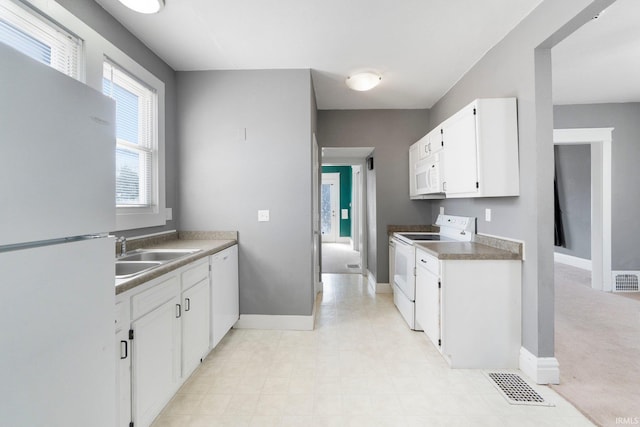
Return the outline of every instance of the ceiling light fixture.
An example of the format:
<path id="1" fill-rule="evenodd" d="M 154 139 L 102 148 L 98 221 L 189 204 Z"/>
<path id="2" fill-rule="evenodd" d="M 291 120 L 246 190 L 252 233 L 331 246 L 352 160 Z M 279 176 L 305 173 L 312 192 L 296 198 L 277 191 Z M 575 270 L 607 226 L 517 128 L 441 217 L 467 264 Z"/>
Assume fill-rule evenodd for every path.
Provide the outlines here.
<path id="1" fill-rule="evenodd" d="M 122 4 L 131 9 L 137 12 L 145 14 L 151 14 L 159 12 L 164 6 L 164 0 L 119 0 Z"/>
<path id="2" fill-rule="evenodd" d="M 346 84 L 350 89 L 358 91 L 367 91 L 374 88 L 380 83 L 382 78 L 380 75 L 370 72 L 361 72 L 348 77 L 345 81 Z"/>

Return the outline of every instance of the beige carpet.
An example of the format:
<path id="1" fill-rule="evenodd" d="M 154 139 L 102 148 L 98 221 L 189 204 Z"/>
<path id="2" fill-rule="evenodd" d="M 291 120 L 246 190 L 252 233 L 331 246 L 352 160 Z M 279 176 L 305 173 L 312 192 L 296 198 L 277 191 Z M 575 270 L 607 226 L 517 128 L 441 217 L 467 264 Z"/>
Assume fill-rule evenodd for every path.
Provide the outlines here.
<path id="1" fill-rule="evenodd" d="M 590 288 L 590 272 L 557 263 L 555 269 L 556 313 L 555 322 L 556 356 L 560 364 L 561 384 L 552 388 L 571 402 L 595 423 L 602 426 L 636 425 L 640 423 L 640 301 L 619 294 L 596 291 Z"/>
<path id="2" fill-rule="evenodd" d="M 353 273 L 357 274 L 361 273 L 361 258 L 359 252 L 352 250 L 350 244 L 340 243 L 322 243 L 322 250 L 321 269 L 322 273 Z"/>

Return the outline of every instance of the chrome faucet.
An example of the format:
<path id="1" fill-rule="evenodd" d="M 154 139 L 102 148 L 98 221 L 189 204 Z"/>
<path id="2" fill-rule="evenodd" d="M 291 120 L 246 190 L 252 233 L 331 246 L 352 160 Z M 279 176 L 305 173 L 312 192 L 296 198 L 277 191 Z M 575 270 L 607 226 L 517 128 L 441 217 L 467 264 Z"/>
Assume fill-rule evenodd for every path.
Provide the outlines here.
<path id="1" fill-rule="evenodd" d="M 124 236 L 120 236 L 117 240 L 120 244 L 120 255 L 118 256 L 123 256 L 125 255 L 127 251 L 126 246 L 126 237 Z"/>

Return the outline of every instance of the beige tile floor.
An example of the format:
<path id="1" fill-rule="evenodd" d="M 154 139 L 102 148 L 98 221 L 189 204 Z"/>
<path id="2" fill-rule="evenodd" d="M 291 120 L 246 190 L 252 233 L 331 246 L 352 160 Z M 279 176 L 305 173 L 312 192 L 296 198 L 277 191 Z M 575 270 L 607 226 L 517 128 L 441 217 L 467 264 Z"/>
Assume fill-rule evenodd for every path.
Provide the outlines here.
<path id="1" fill-rule="evenodd" d="M 152 427 L 249 426 L 263 427 L 278 426 L 367 426 L 501 426 L 592 426 L 585 417 L 548 387 L 535 386 L 536 390 L 555 407 L 509 405 L 480 370 L 451 370 L 423 333 L 410 331 L 394 306 L 391 295 L 369 293 L 361 275 L 327 275 L 323 277 L 324 292 L 318 296 L 315 331 L 232 330 L 206 359 L 155 421 Z"/>

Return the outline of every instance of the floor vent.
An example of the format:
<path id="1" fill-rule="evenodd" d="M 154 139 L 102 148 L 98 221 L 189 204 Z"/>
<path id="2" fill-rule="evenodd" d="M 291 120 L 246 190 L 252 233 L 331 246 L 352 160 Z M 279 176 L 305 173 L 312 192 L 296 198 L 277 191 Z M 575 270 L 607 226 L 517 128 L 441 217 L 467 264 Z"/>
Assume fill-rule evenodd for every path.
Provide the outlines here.
<path id="1" fill-rule="evenodd" d="M 612 271 L 613 279 L 613 292 L 639 292 L 640 290 L 639 286 L 640 272 L 632 271 Z"/>
<path id="2" fill-rule="evenodd" d="M 360 264 L 347 264 L 347 268 L 356 269 L 360 269 Z"/>
<path id="3" fill-rule="evenodd" d="M 487 373 L 489 378 L 509 404 L 520 405 L 555 406 L 547 402 L 517 374 L 500 372 Z"/>

